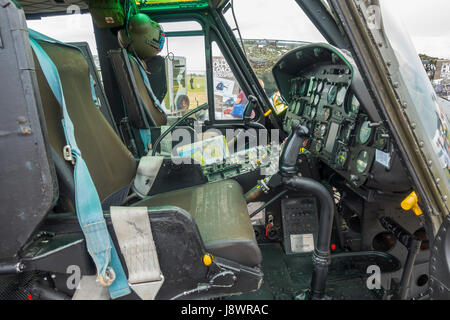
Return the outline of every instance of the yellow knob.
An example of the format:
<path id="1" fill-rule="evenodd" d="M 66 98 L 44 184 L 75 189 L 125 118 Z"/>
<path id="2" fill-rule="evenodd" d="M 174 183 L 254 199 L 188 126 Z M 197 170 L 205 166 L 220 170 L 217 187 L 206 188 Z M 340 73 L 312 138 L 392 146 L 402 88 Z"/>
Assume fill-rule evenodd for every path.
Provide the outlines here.
<path id="1" fill-rule="evenodd" d="M 406 197 L 401 203 L 401 205 L 402 209 L 406 211 L 413 210 L 414 213 L 418 216 L 422 215 L 423 213 L 419 206 L 418 205 L 418 198 L 414 190 L 413 192 Z"/>
<path id="2" fill-rule="evenodd" d="M 266 117 L 272 113 L 272 110 L 270 109 L 265 113 L 264 114 L 265 118 Z"/>
<path id="3" fill-rule="evenodd" d="M 205 254 L 203 257 L 203 262 L 205 266 L 210 266 L 212 264 L 213 260 L 213 256 L 210 254 Z"/>

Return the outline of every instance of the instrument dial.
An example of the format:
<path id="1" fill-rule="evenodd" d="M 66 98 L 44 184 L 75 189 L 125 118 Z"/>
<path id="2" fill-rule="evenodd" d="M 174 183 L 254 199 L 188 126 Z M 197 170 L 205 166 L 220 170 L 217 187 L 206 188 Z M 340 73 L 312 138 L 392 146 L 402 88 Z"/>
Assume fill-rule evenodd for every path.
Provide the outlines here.
<path id="1" fill-rule="evenodd" d="M 328 121 L 331 116 L 332 113 L 331 108 L 325 108 L 323 114 L 324 121 Z"/>
<path id="2" fill-rule="evenodd" d="M 295 110 L 295 114 L 299 115 L 299 113 L 301 109 L 302 105 L 302 101 L 297 101 Z"/>
<path id="3" fill-rule="evenodd" d="M 331 86 L 328 92 L 328 96 L 327 98 L 328 104 L 333 104 L 335 102 L 337 94 L 338 88 L 336 85 L 332 85 L 334 86 Z"/>
<path id="4" fill-rule="evenodd" d="M 315 147 L 315 151 L 318 153 L 320 153 L 321 149 L 322 151 L 323 145 L 323 144 L 321 140 L 317 140 L 319 141 L 316 141 Z"/>
<path id="5" fill-rule="evenodd" d="M 372 133 L 373 130 L 372 127 L 370 127 L 371 122 L 367 120 L 363 122 L 359 130 L 358 135 L 358 142 L 361 144 L 366 144 L 370 140 Z"/>
<path id="6" fill-rule="evenodd" d="M 301 79 L 300 82 L 301 80 L 299 87 L 299 91 L 298 89 L 299 96 L 304 96 L 306 94 L 307 88 L 308 83 L 306 79 Z"/>
<path id="7" fill-rule="evenodd" d="M 311 114 L 311 107 L 308 103 L 308 105 L 306 105 L 304 112 L 303 116 L 304 114 L 304 116 L 309 118 Z"/>
<path id="8" fill-rule="evenodd" d="M 317 80 L 313 80 L 312 92 L 315 92 L 317 88 L 318 84 L 318 81 Z"/>
<path id="9" fill-rule="evenodd" d="M 317 93 L 314 99 L 314 105 L 317 106 L 319 104 L 320 100 L 320 95 L 318 94 Z"/>
<path id="10" fill-rule="evenodd" d="M 360 174 L 364 173 L 367 169 L 369 164 L 369 153 L 366 151 L 364 150 L 360 152 L 356 160 L 356 171 Z"/>
<path id="11" fill-rule="evenodd" d="M 294 100 L 290 106 L 289 110 L 292 112 L 295 112 L 297 101 Z"/>
<path id="12" fill-rule="evenodd" d="M 311 110 L 310 118 L 312 119 L 316 116 L 317 110 L 318 109 L 313 107 Z"/>
<path id="13" fill-rule="evenodd" d="M 389 136 L 385 130 L 381 128 L 379 128 L 376 130 L 375 137 L 375 147 L 381 150 L 385 149 L 386 146 L 389 138 Z"/>
<path id="14" fill-rule="evenodd" d="M 292 96 L 296 95 L 297 91 L 298 84 L 296 80 L 293 80 L 291 84 L 291 94 Z"/>
<path id="15" fill-rule="evenodd" d="M 323 91 L 324 87 L 324 83 L 323 81 L 319 81 L 317 89 L 317 93 L 321 93 Z"/>
<path id="16" fill-rule="evenodd" d="M 345 166 L 347 162 L 349 154 L 348 149 L 345 147 L 340 147 L 336 155 L 335 162 L 338 168 L 343 169 Z"/>
<path id="17" fill-rule="evenodd" d="M 350 139 L 351 129 L 352 129 L 349 123 L 343 125 L 340 134 L 340 138 L 342 142 L 347 143 Z"/>
<path id="18" fill-rule="evenodd" d="M 341 87 L 338 92 L 337 95 L 336 99 L 336 103 L 338 106 L 342 106 L 345 100 L 345 97 L 347 92 L 347 88 L 345 87 Z"/>
<path id="19" fill-rule="evenodd" d="M 354 94 L 352 94 L 347 101 L 345 108 L 346 113 L 350 115 L 353 114 L 355 115 L 359 112 L 360 104 L 359 100 L 357 98 Z"/>
<path id="20" fill-rule="evenodd" d="M 327 129 L 327 125 L 325 124 L 320 124 L 318 130 L 319 128 L 319 135 L 323 137 L 326 133 Z"/>

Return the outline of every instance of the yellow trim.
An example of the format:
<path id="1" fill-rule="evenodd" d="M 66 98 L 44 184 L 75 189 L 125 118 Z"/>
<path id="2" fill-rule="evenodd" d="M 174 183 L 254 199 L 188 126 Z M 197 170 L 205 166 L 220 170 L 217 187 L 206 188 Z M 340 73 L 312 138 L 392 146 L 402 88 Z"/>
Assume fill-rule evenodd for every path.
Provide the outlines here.
<path id="1" fill-rule="evenodd" d="M 265 113 L 264 114 L 265 118 L 266 117 L 272 113 L 272 110 L 270 109 Z"/>

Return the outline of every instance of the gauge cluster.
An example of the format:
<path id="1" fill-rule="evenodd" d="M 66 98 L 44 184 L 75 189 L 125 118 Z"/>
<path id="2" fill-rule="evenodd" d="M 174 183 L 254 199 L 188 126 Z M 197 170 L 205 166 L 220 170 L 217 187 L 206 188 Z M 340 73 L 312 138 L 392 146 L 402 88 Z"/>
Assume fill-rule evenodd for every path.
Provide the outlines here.
<path id="1" fill-rule="evenodd" d="M 328 51 L 324 48 L 315 48 L 310 46 L 303 50 L 298 50 L 285 57 L 274 69 L 274 74 L 282 94 L 290 104 L 283 120 L 283 129 L 290 133 L 293 120 L 298 120 L 309 129 L 310 138 L 306 140 L 303 147 L 310 153 L 318 158 L 346 179 L 352 187 L 359 187 L 367 183 L 375 166 L 389 170 L 391 165 L 391 158 L 388 132 L 380 121 L 375 122 L 369 116 L 364 104 L 359 101 L 352 85 L 354 66 L 347 62 L 345 58 L 336 52 Z"/>

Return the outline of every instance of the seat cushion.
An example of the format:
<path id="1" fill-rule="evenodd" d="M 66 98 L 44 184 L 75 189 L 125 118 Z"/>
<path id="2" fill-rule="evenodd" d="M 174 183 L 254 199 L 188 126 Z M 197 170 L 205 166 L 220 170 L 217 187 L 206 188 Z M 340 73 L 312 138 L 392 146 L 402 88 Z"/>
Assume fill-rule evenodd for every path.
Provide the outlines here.
<path id="1" fill-rule="evenodd" d="M 211 254 L 231 260 L 247 266 L 255 266 L 261 263 L 262 258 L 260 250 L 257 244 L 244 197 L 241 186 L 234 180 L 227 180 L 214 183 L 187 188 L 166 193 L 147 198 L 135 204 L 135 206 L 145 206 L 149 207 L 164 206 L 174 206 L 179 207 L 190 213 L 195 220 L 206 248 Z"/>

